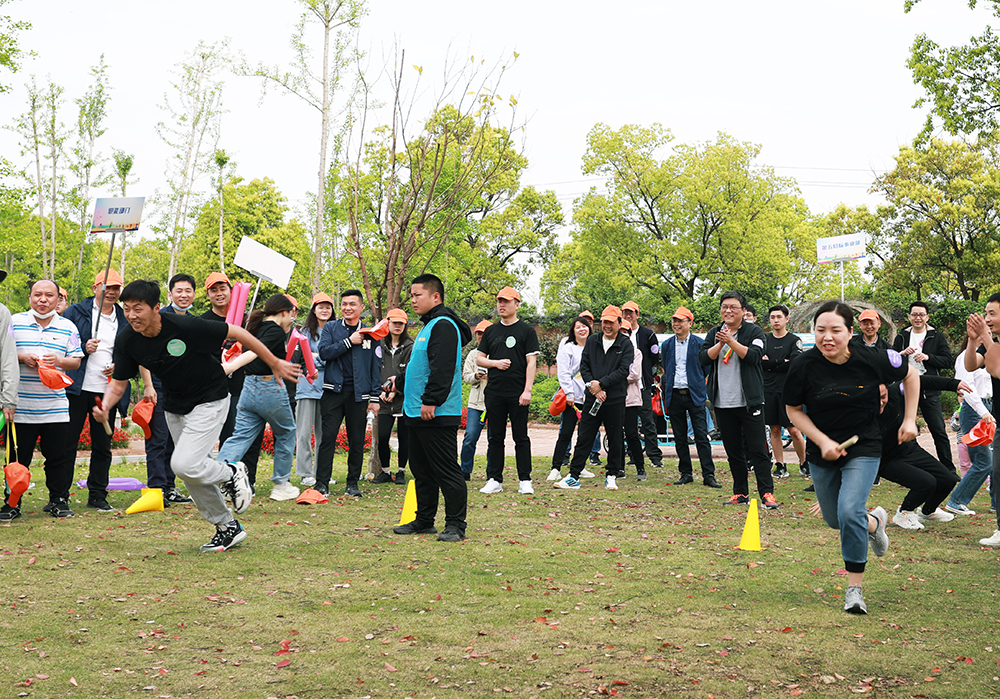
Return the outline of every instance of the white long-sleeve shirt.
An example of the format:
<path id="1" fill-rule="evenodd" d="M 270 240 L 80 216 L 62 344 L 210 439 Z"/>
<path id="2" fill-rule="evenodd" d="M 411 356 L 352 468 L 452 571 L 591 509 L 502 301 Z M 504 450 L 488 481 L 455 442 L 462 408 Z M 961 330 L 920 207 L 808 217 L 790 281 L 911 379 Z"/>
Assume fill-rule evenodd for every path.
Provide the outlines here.
<path id="1" fill-rule="evenodd" d="M 988 372 L 984 367 L 969 373 L 965 368 L 965 349 L 955 359 L 955 378 L 968 384 L 973 387 L 974 391 L 965 395 L 963 399 L 981 418 L 988 412 L 982 400 L 992 398 L 992 381 Z"/>

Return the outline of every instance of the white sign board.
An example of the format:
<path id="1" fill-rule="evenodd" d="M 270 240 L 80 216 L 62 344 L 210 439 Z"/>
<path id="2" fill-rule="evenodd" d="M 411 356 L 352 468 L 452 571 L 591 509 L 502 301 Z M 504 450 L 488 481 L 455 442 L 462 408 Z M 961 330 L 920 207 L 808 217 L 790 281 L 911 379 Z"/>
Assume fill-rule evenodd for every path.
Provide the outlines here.
<path id="1" fill-rule="evenodd" d="M 282 289 L 287 288 L 296 263 L 291 259 L 261 244 L 249 237 L 244 236 L 241 240 L 234 259 L 234 264 L 267 281 Z"/>
<path id="2" fill-rule="evenodd" d="M 92 230 L 96 232 L 102 232 L 110 230 L 123 231 L 135 231 L 139 229 L 142 210 L 144 202 L 144 197 L 128 197 L 124 198 L 98 198 L 96 202 L 92 225 Z"/>
<path id="3" fill-rule="evenodd" d="M 819 264 L 866 258 L 864 233 L 822 238 L 817 239 L 817 260 Z"/>

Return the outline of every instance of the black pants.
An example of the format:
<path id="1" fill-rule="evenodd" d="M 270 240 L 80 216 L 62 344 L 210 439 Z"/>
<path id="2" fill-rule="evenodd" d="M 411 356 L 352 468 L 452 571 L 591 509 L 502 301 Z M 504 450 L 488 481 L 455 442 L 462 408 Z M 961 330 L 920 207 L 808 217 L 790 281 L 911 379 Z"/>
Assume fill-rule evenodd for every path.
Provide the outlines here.
<path id="1" fill-rule="evenodd" d="M 582 405 L 577 405 L 575 410 L 570 406 L 567 407 L 562 416 L 556 444 L 554 450 L 552 460 L 552 468 L 560 470 L 563 464 L 568 457 L 573 435 L 579 421 L 577 411 L 582 409 Z"/>
<path id="2" fill-rule="evenodd" d="M 932 514 L 960 481 L 953 469 L 949 469 L 917 445 L 905 449 L 905 453 L 881 461 L 879 471 L 881 477 L 910 489 L 902 502 L 901 509 L 905 511 L 913 511 L 921 505 L 923 514 L 928 515 Z"/>
<path id="3" fill-rule="evenodd" d="M 232 436 L 235 426 L 235 421 L 238 405 L 242 391 L 244 376 L 237 379 L 230 378 L 230 398 L 229 411 L 219 437 L 219 446 L 220 450 L 227 439 Z M 264 430 L 262 428 L 260 433 L 244 454 L 242 460 L 247 469 L 249 482 L 254 485 L 261 451 Z"/>
<path id="4" fill-rule="evenodd" d="M 703 404 L 695 404 L 688 389 L 672 390 L 667 413 L 669 418 L 677 453 L 679 471 L 681 475 L 691 476 L 693 472 L 687 433 L 687 419 L 689 415 L 694 433 L 695 444 L 701 467 L 703 479 L 715 478 L 715 469 L 707 427 L 706 412 Z"/>
<path id="5" fill-rule="evenodd" d="M 163 406 L 163 391 L 157 391 L 157 401 L 149 424 L 150 436 L 145 442 L 147 481 L 148 488 L 172 489 L 175 485 L 175 475 L 171 469 L 170 462 L 174 449 L 174 445 L 167 426 Z"/>
<path id="6" fill-rule="evenodd" d="M 715 408 L 717 423 L 723 442 L 733 479 L 733 494 L 749 496 L 747 464 L 753 465 L 759 494 L 773 493 L 773 482 L 770 467 L 770 459 L 766 444 L 763 405 L 749 407 L 731 408 Z M 744 452 L 744 444 L 748 445 Z"/>
<path id="7" fill-rule="evenodd" d="M 940 397 L 940 393 L 936 391 L 922 392 L 918 405 L 920 411 L 933 438 L 938 461 L 953 472 L 956 472 L 952 457 L 951 444 L 949 440 L 943 418 Z"/>
<path id="8" fill-rule="evenodd" d="M 601 425 L 603 424 L 608 440 L 608 461 L 606 471 L 608 475 L 619 476 L 624 474 L 624 423 L 625 415 L 624 396 L 614 402 L 605 402 L 596 416 L 590 415 L 590 409 L 593 404 L 593 397 L 588 397 L 580 421 L 576 446 L 570 466 L 570 475 L 578 480 L 584 468 Z"/>
<path id="9" fill-rule="evenodd" d="M 467 503 L 467 485 L 458 461 L 457 426 L 444 427 L 440 426 L 416 425 L 412 423 L 406 427 L 410 435 L 410 469 L 413 476 L 417 503 L 416 522 L 424 526 L 433 526 L 438 507 L 439 492 L 443 495 L 445 506 L 445 528 L 458 531 L 464 536 L 466 529 Z M 401 423 L 406 422 L 410 418 L 402 418 Z"/>
<path id="10" fill-rule="evenodd" d="M 405 470 L 408 462 L 409 446 L 409 429 L 404 418 L 397 418 L 390 413 L 383 413 L 378 415 L 378 453 L 383 473 L 390 473 L 390 447 L 389 443 L 393 425 L 397 423 L 398 453 L 398 470 Z"/>
<path id="11" fill-rule="evenodd" d="M 106 499 L 108 492 L 109 474 L 112 457 L 111 448 L 111 436 L 106 433 L 102 424 L 96 421 L 91 411 L 96 404 L 96 398 L 102 398 L 103 394 L 81 390 L 79 395 L 66 394 L 69 401 L 69 421 L 68 435 L 64 443 L 68 451 L 70 462 L 75 465 L 76 449 L 85 421 L 89 419 L 91 442 L 91 454 L 87 479 L 89 499 Z M 112 406 L 109 420 L 113 428 L 116 409 Z"/>
<path id="12" fill-rule="evenodd" d="M 16 454 L 16 462 L 30 468 L 36 442 L 41 438 L 40 446 L 44 461 L 44 469 L 50 502 L 58 500 L 68 500 L 73 480 L 77 440 L 72 442 L 72 451 L 66 447 L 70 437 L 70 428 L 68 422 L 38 424 L 16 423 L 16 451 L 12 449 L 12 454 Z M 9 423 L 6 428 L 5 440 L 7 444 L 12 444 Z M 98 427 L 103 435 L 103 427 Z"/>
<path id="13" fill-rule="evenodd" d="M 637 473 L 644 471 L 643 442 L 639 433 L 639 426 L 642 407 L 640 406 L 625 407 L 624 420 L 624 436 L 629 455 L 636 467 Z"/>
<path id="14" fill-rule="evenodd" d="M 639 409 L 638 416 L 641 423 L 641 431 L 646 455 L 652 463 L 656 464 L 662 461 L 663 456 L 659 446 L 656 424 L 655 415 L 652 409 L 652 387 L 643 387 L 641 390 L 642 404 Z"/>
<path id="15" fill-rule="evenodd" d="M 505 457 L 506 426 L 509 418 L 511 431 L 515 445 L 516 467 L 519 481 L 531 480 L 531 446 L 528 434 L 528 406 L 519 405 L 520 394 L 512 396 L 499 396 L 486 393 L 484 397 L 488 424 L 488 444 L 487 477 L 502 483 Z"/>
<path id="16" fill-rule="evenodd" d="M 368 403 L 355 401 L 353 391 L 337 393 L 331 390 L 324 389 L 320 404 L 322 431 L 323 436 L 316 457 L 316 483 L 324 485 L 329 483 L 332 473 L 332 462 L 338 434 L 342 423 L 345 424 L 348 442 L 347 485 L 357 485 L 361 476 L 364 457 L 364 444 Z"/>

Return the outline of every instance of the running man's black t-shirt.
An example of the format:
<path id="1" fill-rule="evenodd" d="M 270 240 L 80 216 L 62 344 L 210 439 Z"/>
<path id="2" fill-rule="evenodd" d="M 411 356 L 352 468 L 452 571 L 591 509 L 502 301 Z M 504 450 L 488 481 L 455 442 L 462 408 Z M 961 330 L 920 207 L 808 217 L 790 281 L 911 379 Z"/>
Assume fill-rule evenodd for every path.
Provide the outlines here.
<path id="1" fill-rule="evenodd" d="M 227 377 L 217 357 L 218 351 L 228 334 L 228 324 L 215 323 L 188 315 L 160 314 L 161 330 L 157 337 L 147 337 L 137 332 L 130 326 L 121 331 L 116 341 L 113 379 L 127 381 L 135 377 L 140 364 L 157 375 L 164 386 L 164 411 L 176 414 L 188 414 L 197 405 L 223 399 L 229 395 Z"/>
<path id="2" fill-rule="evenodd" d="M 264 320 L 254 335 L 277 357 L 284 360 L 286 351 L 285 332 L 278 324 L 272 321 Z M 247 376 L 253 376 L 272 375 L 272 370 L 263 359 L 257 357 L 245 366 L 245 372 Z"/>
<path id="3" fill-rule="evenodd" d="M 802 343 L 800 338 L 791 332 L 778 339 L 772 334 L 766 335 L 763 354 L 768 358 L 761 360 L 764 390 L 765 394 L 781 393 L 783 391 L 791 360 L 802 352 Z"/>
<path id="4" fill-rule="evenodd" d="M 488 370 L 488 381 L 484 392 L 497 396 L 512 397 L 521 395 L 524 391 L 527 367 L 527 355 L 539 354 L 539 345 L 535 329 L 523 321 L 519 320 L 510 325 L 505 325 L 499 320 L 486 329 L 477 349 L 492 360 L 511 359 L 511 364 L 505 371 L 491 366 Z"/>
<path id="5" fill-rule="evenodd" d="M 836 364 L 826 359 L 818 348 L 811 348 L 791 361 L 784 391 L 785 405 L 802 406 L 818 429 L 840 444 L 857 434 L 859 441 L 847 450 L 847 456 L 832 462 L 823 460 L 820 449 L 811 440 L 807 440 L 807 453 L 810 463 L 826 466 L 842 466 L 848 459 L 864 456 L 880 457 L 882 439 L 879 425 L 880 395 L 879 384 L 889 385 L 906 377 L 909 363 L 895 350 L 878 350 L 852 342 L 850 346 L 851 355 L 844 364 Z"/>

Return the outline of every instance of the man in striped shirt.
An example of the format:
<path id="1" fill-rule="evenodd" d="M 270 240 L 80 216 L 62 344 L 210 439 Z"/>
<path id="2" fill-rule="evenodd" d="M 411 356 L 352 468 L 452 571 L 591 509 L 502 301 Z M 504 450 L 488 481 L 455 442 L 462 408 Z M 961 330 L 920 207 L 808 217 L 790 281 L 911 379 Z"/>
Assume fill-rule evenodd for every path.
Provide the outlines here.
<path id="1" fill-rule="evenodd" d="M 49 511 L 52 516 L 61 518 L 74 516 L 68 502 L 74 467 L 75 452 L 68 450 L 69 424 L 68 402 L 64 388 L 51 388 L 43 383 L 39 371 L 40 366 L 64 371 L 78 368 L 83 354 L 77 329 L 73 323 L 57 315 L 58 285 L 48 280 L 40 280 L 32 286 L 29 299 L 30 311 L 12 315 L 11 332 L 15 342 L 20 371 L 17 407 L 14 417 L 17 461 L 26 466 L 30 466 L 36 442 L 41 438 L 41 450 L 45 460 L 46 485 L 49 491 Z M 5 503 L 0 510 L 0 521 L 10 521 L 20 516 L 20 508 Z"/>

